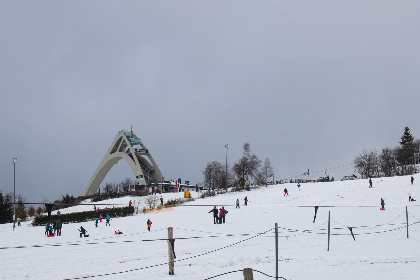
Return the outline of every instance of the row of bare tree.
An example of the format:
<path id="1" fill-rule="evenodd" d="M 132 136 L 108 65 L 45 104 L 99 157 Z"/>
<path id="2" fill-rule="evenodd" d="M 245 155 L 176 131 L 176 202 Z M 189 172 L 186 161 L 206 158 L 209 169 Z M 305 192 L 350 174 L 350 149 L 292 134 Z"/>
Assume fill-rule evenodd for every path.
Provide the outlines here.
<path id="1" fill-rule="evenodd" d="M 105 187 L 104 185 L 103 190 L 105 193 L 114 192 L 123 192 L 124 190 L 128 190 L 129 187 L 135 185 L 135 181 L 128 177 L 125 178 L 125 179 L 119 182 L 105 183 Z"/>
<path id="2" fill-rule="evenodd" d="M 411 133 L 409 128 L 405 127 L 403 135 L 400 142 L 400 146 L 392 148 L 383 148 L 379 154 L 376 150 L 370 151 L 365 150 L 354 159 L 355 170 L 361 174 L 362 178 L 377 177 L 384 176 L 389 177 L 399 175 L 407 175 L 412 174 L 417 171 L 416 166 L 419 162 L 420 140 L 415 140 Z"/>
<path id="3" fill-rule="evenodd" d="M 250 182 L 259 183 L 266 183 L 269 177 L 273 175 L 274 171 L 273 167 L 271 166 L 271 162 L 268 158 L 264 161 L 264 165 L 261 165 L 261 161 L 255 154 L 251 153 L 250 144 L 245 142 L 242 156 L 231 168 L 226 168 L 226 165 L 216 161 L 208 162 L 203 172 L 204 178 L 204 186 L 211 188 L 223 188 L 230 184 L 231 184 L 234 179 L 241 187 Z"/>

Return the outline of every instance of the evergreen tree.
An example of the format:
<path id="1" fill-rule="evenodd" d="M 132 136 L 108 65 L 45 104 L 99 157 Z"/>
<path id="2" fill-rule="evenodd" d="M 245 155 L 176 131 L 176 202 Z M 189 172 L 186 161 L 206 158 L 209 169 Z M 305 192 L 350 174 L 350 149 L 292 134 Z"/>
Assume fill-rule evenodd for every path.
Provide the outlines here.
<path id="1" fill-rule="evenodd" d="M 5 223 L 12 222 L 13 220 L 13 211 L 11 195 L 8 194 L 4 195 L 0 191 L 0 223 Z"/>
<path id="2" fill-rule="evenodd" d="M 16 206 L 16 218 L 21 218 L 23 221 L 26 220 L 27 216 L 27 212 L 26 209 L 25 204 L 23 204 L 22 200 L 19 200 Z"/>
<path id="3" fill-rule="evenodd" d="M 414 164 L 414 154 L 415 150 L 414 143 L 414 138 L 411 133 L 409 128 L 405 126 L 404 132 L 399 143 L 401 144 L 401 146 L 397 151 L 397 160 L 399 164 L 402 168 L 402 174 L 408 174 L 412 173 L 413 169 L 411 165 Z"/>

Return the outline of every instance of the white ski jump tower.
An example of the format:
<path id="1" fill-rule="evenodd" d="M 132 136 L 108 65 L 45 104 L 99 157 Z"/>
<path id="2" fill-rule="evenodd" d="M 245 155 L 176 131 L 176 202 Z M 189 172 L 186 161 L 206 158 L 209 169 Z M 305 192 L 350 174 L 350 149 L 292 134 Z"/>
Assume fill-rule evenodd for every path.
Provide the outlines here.
<path id="1" fill-rule="evenodd" d="M 127 131 L 123 130 L 118 133 L 109 149 L 96 170 L 82 194 L 83 196 L 95 194 L 98 190 L 103 180 L 110 170 L 118 161 L 122 159 L 126 160 L 136 177 L 139 185 L 146 185 L 151 181 L 159 181 L 163 180 L 162 174 L 156 163 L 146 147 L 141 141 L 133 132 L 131 128 L 131 131 Z M 146 158 L 147 155 L 148 161 Z"/>

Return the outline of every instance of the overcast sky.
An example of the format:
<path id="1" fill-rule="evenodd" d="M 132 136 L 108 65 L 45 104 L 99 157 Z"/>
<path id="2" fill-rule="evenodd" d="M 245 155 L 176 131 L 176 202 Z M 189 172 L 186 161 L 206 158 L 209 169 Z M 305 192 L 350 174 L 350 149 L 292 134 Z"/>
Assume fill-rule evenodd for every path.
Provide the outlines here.
<path id="1" fill-rule="evenodd" d="M 249 142 L 252 151 L 262 159 L 270 158 L 275 171 L 275 179 L 290 177 L 304 172 L 309 168 L 312 172 L 347 165 L 362 151 L 397 146 L 406 125 L 416 138 L 420 137 L 419 107 L 420 95 L 420 1 L 134 1 L 0 1 L 0 190 L 13 193 L 13 158 L 17 156 L 16 175 L 16 191 L 32 202 L 58 199 L 62 194 L 80 195 L 119 131 L 133 129 L 150 151 L 166 179 L 181 178 L 195 184 L 203 181 L 202 171 L 208 161 L 225 162 L 225 144 L 229 144 L 228 161 L 230 166 L 240 158 L 244 143 Z M 134 175 L 126 162 L 119 161 L 103 182 L 115 182 Z M 338 177 L 353 174 L 353 167 L 340 172 L 328 171 L 328 175 Z"/>

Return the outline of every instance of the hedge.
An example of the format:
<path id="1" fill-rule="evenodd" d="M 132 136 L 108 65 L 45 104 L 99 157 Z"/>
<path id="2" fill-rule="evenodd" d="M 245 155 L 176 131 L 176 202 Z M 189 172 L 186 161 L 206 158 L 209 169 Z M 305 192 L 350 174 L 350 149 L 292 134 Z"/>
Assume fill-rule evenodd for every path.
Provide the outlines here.
<path id="1" fill-rule="evenodd" d="M 90 211 L 69 213 L 67 214 L 51 215 L 51 221 L 59 219 L 64 223 L 70 223 L 85 222 L 90 220 L 94 220 L 95 218 L 99 218 L 100 214 L 104 219 L 108 215 L 113 218 L 118 217 L 122 217 L 130 215 L 133 215 L 134 211 L 134 206 L 129 206 L 125 207 L 122 207 L 105 209 L 101 209 L 97 211 Z M 46 225 L 48 221 L 48 215 L 44 215 L 40 216 L 36 216 L 31 224 L 34 226 Z"/>

